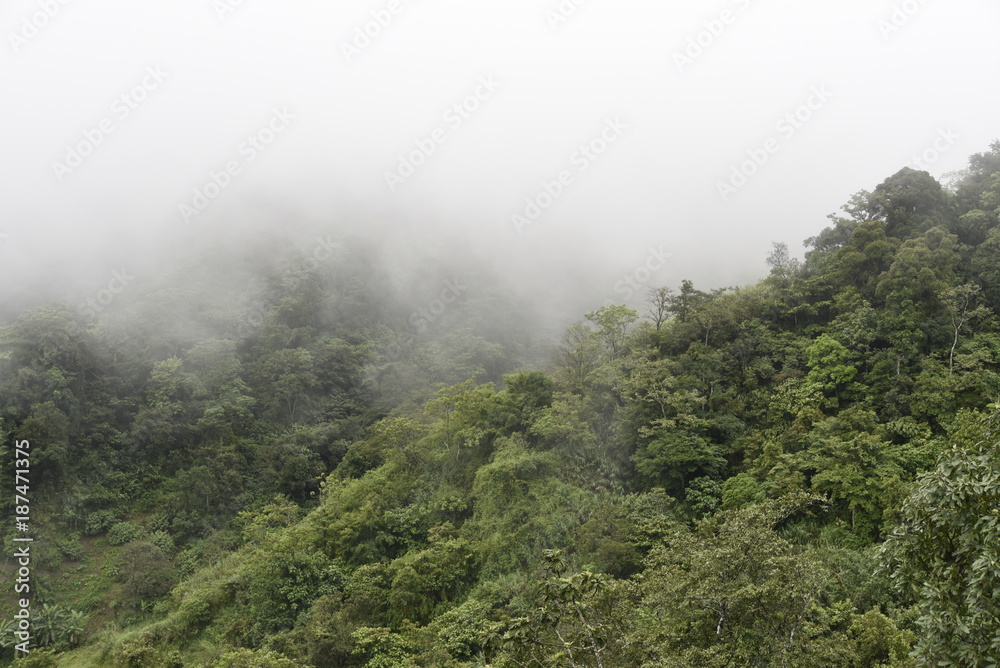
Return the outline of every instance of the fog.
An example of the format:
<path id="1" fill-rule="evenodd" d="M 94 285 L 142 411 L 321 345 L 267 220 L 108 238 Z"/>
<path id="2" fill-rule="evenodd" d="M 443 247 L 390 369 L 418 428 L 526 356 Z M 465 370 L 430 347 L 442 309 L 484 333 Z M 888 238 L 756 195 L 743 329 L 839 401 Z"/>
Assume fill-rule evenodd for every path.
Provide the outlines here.
<path id="1" fill-rule="evenodd" d="M 306 247 L 327 235 L 358 234 L 382 243 L 395 263 L 428 250 L 478 257 L 542 304 L 568 299 L 570 306 L 641 300 L 640 291 L 622 287 L 627 275 L 640 287 L 677 284 L 688 277 L 703 289 L 747 283 L 764 275 L 771 242 L 784 242 L 801 256 L 803 239 L 817 234 L 853 192 L 873 187 L 905 165 L 945 176 L 997 138 L 1000 4 L 986 0 L 844 0 L 834 3 L 769 0 L 688 1 L 610 0 L 379 0 L 368 2 L 182 0 L 160 3 L 17 0 L 0 7 L 2 116 L 0 266 L 5 303 L 90 295 L 124 267 L 140 280 L 188 249 L 258 243 L 286 233 Z"/>

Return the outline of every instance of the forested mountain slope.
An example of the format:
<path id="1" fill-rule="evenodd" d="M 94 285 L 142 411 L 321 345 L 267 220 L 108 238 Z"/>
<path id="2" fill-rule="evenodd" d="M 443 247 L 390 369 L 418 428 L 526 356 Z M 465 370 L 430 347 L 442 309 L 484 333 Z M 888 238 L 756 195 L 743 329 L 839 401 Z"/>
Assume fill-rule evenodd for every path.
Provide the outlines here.
<path id="1" fill-rule="evenodd" d="M 907 168 L 855 196 L 808 245 L 804 263 L 776 243 L 768 277 L 749 287 L 703 291 L 686 281 L 675 289 L 651 289 L 644 309 L 609 304 L 586 314 L 552 350 L 534 323 L 536 315 L 497 278 L 429 260 L 418 282 L 397 281 L 362 241 L 346 240 L 335 261 L 276 268 L 265 256 L 215 257 L 212 266 L 239 266 L 241 278 L 228 285 L 197 259 L 108 315 L 89 320 L 62 304 L 27 311 L 0 332 L 3 470 L 13 470 L 15 439 L 32 442 L 39 571 L 35 597 L 47 647 L 14 665 L 115 666 L 846 666 L 990 666 L 1000 660 L 1000 552 L 1000 416 L 1000 147 L 997 141 L 946 188 L 928 174 Z"/>

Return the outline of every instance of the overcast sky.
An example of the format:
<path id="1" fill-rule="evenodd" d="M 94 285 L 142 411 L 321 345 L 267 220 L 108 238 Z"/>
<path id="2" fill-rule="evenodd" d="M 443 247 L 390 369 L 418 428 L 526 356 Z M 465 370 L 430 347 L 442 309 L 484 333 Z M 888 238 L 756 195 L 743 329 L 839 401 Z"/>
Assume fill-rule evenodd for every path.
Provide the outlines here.
<path id="1" fill-rule="evenodd" d="M 654 267 L 649 284 L 675 285 L 688 276 L 705 288 L 749 282 L 764 274 L 771 241 L 786 241 L 795 253 L 855 191 L 872 188 L 904 165 L 920 166 L 939 178 L 1000 137 L 1000 4 L 993 0 L 895 0 L 666 2 L 650 0 L 385 0 L 337 2 L 274 0 L 172 0 L 160 3 L 65 0 L 11 0 L 0 6 L 0 92 L 1 261 L 4 294 L 29 288 L 38 277 L 101 276 L 128 262 L 138 270 L 149 253 L 176 244 L 194 244 L 214 231 L 253 236 L 264 225 L 371 225 L 398 238 L 465 239 L 504 266 L 554 282 Z"/>

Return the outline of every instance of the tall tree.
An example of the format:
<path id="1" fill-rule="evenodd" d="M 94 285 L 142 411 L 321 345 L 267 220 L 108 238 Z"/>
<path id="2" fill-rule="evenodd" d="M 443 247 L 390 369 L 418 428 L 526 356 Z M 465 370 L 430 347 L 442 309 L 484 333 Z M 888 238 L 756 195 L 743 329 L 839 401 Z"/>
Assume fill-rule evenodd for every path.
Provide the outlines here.
<path id="1" fill-rule="evenodd" d="M 964 284 L 944 291 L 940 296 L 940 300 L 948 316 L 952 332 L 952 340 L 949 352 L 949 376 L 953 375 L 955 354 L 963 329 L 974 321 L 989 314 L 989 310 L 977 304 L 981 290 L 977 284 Z"/>
<path id="2" fill-rule="evenodd" d="M 677 295 L 671 295 L 668 300 L 670 305 L 668 310 L 670 314 L 678 318 L 681 323 L 687 323 L 694 311 L 708 298 L 707 294 L 694 288 L 692 280 L 684 279 L 679 292 Z"/>
<path id="3" fill-rule="evenodd" d="M 670 288 L 664 287 L 654 288 L 650 287 L 647 293 L 647 312 L 650 318 L 653 322 L 657 331 L 659 331 L 661 326 L 668 318 L 670 306 L 670 297 L 674 291 Z"/>
<path id="4" fill-rule="evenodd" d="M 617 359 L 623 350 L 630 325 L 638 319 L 638 314 L 635 310 L 622 305 L 608 305 L 600 308 L 593 312 L 586 314 L 586 318 L 596 325 L 595 337 L 605 349 L 612 360 Z"/>

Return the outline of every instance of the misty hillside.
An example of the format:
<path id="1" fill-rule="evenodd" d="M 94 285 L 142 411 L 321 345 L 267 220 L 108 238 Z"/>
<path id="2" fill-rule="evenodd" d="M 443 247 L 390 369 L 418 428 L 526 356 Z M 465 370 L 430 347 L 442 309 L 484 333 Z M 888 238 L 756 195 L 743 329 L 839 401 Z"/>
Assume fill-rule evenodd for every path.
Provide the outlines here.
<path id="1" fill-rule="evenodd" d="M 0 461 L 7 472 L 30 466 L 30 653 L 15 659 L 22 602 L 16 557 L 4 563 L 2 660 L 15 666 L 232 667 L 600 666 L 615 667 L 834 666 L 838 667 L 993 666 L 1000 660 L 1000 559 L 997 549 L 1000 456 L 1000 147 L 998 140 L 943 185 L 926 171 L 905 167 L 852 198 L 807 240 L 804 261 L 779 241 L 758 261 L 763 279 L 737 287 L 636 283 L 634 298 L 616 304 L 599 291 L 569 320 L 544 286 L 526 287 L 469 247 L 430 245 L 408 252 L 355 233 L 280 233 L 168 254 L 133 284 L 126 267 L 104 288 L 79 299 L 11 308 L 0 331 Z M 8 555 L 22 549 L 16 522 L 1 525 Z M 12 493 L 0 500 L 11 519 L 25 511 Z"/>

